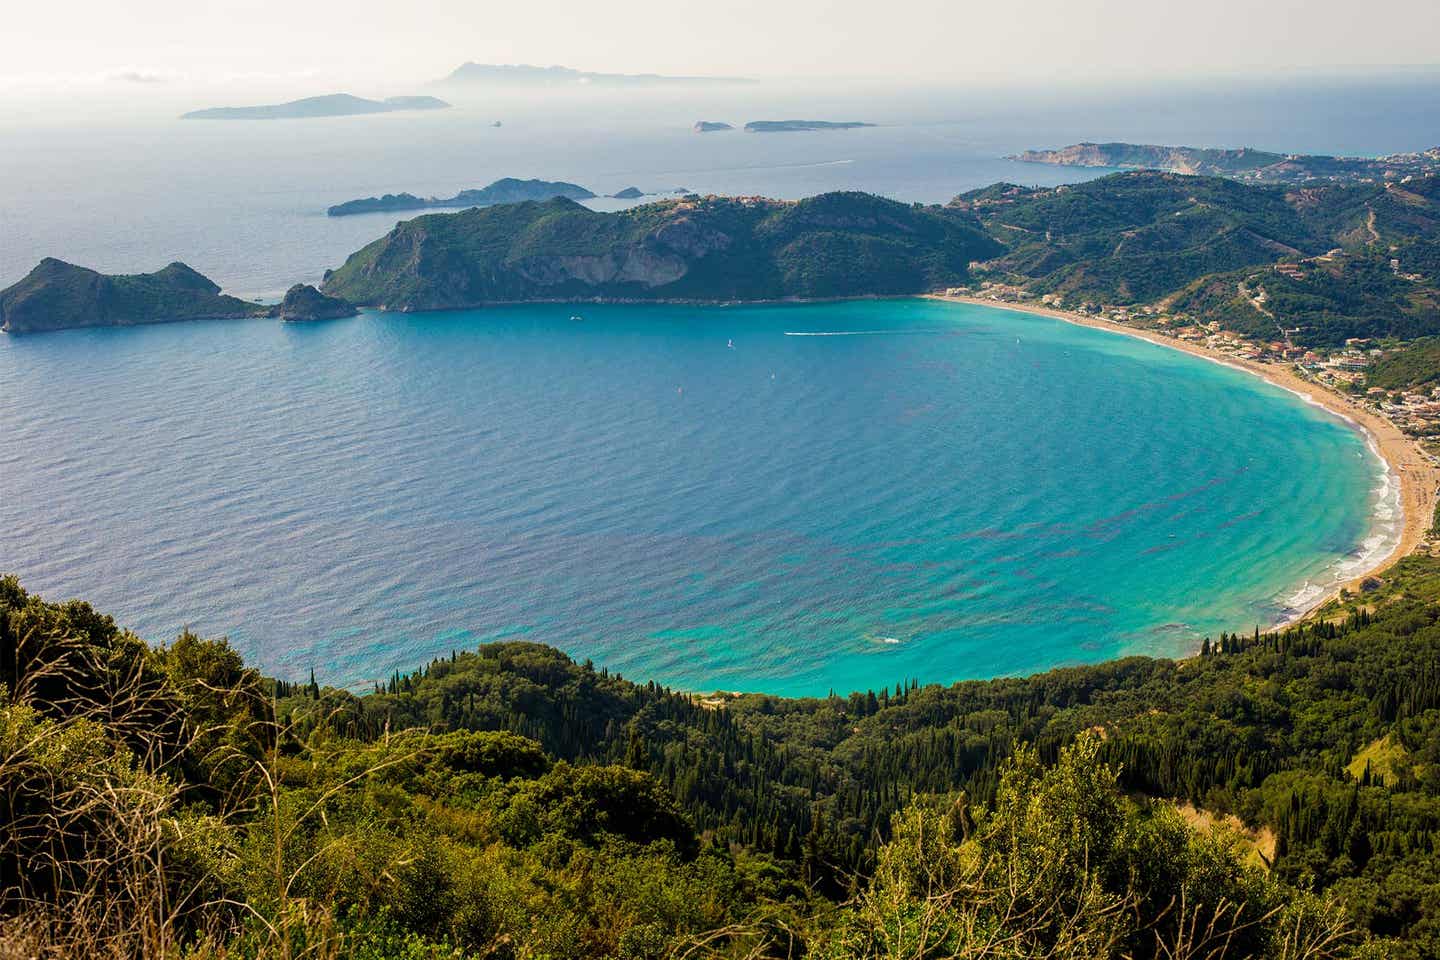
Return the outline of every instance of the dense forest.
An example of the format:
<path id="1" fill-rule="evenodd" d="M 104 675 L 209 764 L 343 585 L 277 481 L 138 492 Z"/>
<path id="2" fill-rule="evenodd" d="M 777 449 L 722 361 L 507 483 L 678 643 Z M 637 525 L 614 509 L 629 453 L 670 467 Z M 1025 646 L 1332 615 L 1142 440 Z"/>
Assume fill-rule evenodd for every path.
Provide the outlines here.
<path id="1" fill-rule="evenodd" d="M 0 956 L 295 957 L 1396 957 L 1440 956 L 1440 561 L 1412 556 L 1364 594 L 1330 605 L 1319 618 L 1282 632 L 1222 634 L 1187 661 L 1139 659 L 945 687 L 902 678 L 871 691 L 804 701 L 757 695 L 700 697 L 622 678 L 538 644 L 502 643 L 453 653 L 358 696 L 308 680 L 267 680 L 223 641 L 186 636 L 152 647 L 82 602 L 48 603 L 0 580 Z"/>

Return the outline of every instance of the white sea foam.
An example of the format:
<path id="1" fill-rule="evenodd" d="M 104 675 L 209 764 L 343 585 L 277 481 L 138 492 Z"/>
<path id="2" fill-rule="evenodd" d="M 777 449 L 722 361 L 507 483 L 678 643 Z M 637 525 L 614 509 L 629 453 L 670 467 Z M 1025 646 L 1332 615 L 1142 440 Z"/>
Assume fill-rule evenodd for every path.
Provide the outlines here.
<path id="1" fill-rule="evenodd" d="M 1397 550 L 1403 537 L 1404 519 L 1399 479 L 1390 463 L 1382 454 L 1372 431 L 1359 420 L 1318 400 L 1309 392 L 1270 380 L 1257 371 L 1209 355 L 1192 353 L 1210 361 L 1257 377 L 1298 397 L 1303 401 L 1346 423 L 1364 439 L 1367 450 L 1378 468 L 1371 498 L 1371 524 L 1366 536 L 1357 547 L 1314 578 L 1307 579 L 1289 596 L 1277 597 L 1281 615 L 1276 627 L 1286 626 L 1301 619 L 1344 584 L 1377 566 Z"/>
<path id="2" fill-rule="evenodd" d="M 1388 460 L 1382 455 L 1372 431 L 1357 419 L 1316 399 L 1310 392 L 1274 381 L 1259 371 L 1210 354 L 1187 350 L 1177 345 L 1158 342 L 1131 330 L 1078 323 L 1074 325 L 1130 337 L 1167 349 L 1172 349 L 1258 378 L 1343 421 L 1363 437 L 1368 451 L 1378 466 L 1376 483 L 1372 490 L 1371 525 L 1366 537 L 1355 549 L 1332 565 L 1318 577 L 1305 580 L 1292 594 L 1274 598 L 1281 615 L 1275 626 L 1286 626 L 1302 618 L 1348 581 L 1377 566 L 1397 550 L 1403 537 L 1404 517 L 1399 479 Z M 1064 317 L 1054 318 L 1069 323 L 1076 323 Z M 1030 312 L 1019 306 L 1021 312 Z"/>
<path id="3" fill-rule="evenodd" d="M 1282 614 L 1281 625 L 1286 625 L 1304 616 L 1342 585 L 1376 566 L 1394 553 L 1400 544 L 1403 532 L 1403 511 L 1399 478 L 1387 460 L 1380 453 L 1373 434 L 1352 418 L 1331 411 L 1357 428 L 1365 439 L 1367 449 L 1378 465 L 1375 484 L 1372 488 L 1371 526 L 1366 536 L 1356 548 L 1333 564 L 1317 577 L 1306 580 L 1291 594 L 1280 600 Z M 1313 399 L 1302 394 L 1311 403 Z"/>

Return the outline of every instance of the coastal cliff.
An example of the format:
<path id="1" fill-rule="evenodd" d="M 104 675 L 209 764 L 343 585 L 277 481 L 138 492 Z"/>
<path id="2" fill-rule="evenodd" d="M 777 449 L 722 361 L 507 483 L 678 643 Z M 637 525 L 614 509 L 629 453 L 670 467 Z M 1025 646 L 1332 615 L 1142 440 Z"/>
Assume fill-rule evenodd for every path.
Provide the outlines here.
<path id="1" fill-rule="evenodd" d="M 599 213 L 562 198 L 420 217 L 397 225 L 390 233 L 354 254 L 325 280 L 324 291 L 355 303 L 407 310 L 465 307 L 493 302 L 549 299 L 750 300 L 918 293 L 964 281 L 970 261 L 994 256 L 1002 249 L 981 231 L 973 215 L 940 207 L 914 206 L 859 193 L 832 193 L 796 202 L 750 198 L 690 197 L 653 203 L 614 213 Z"/>
<path id="2" fill-rule="evenodd" d="M 53 258 L 45 258 L 21 281 L 0 292 L 0 330 L 11 333 L 34 332 L 96 326 L 120 326 L 199 319 L 227 319 L 270 316 L 274 308 L 221 294 L 219 286 L 185 264 L 176 262 L 154 273 L 131 275 L 107 275 Z"/>

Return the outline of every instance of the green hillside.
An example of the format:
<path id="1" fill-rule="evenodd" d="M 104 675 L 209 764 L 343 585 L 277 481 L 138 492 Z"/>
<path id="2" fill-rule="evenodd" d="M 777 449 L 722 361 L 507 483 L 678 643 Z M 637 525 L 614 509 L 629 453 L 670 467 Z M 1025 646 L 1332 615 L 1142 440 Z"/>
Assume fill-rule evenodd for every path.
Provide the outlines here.
<path id="1" fill-rule="evenodd" d="M 228 319 L 269 315 L 272 308 L 221 294 L 219 286 L 183 263 L 173 263 L 151 274 L 107 275 L 52 258 L 45 258 L 23 279 L 0 292 L 0 328 L 11 334 L 93 326 L 113 326 L 201 319 Z"/>
<path id="2" fill-rule="evenodd" d="M 27 956 L 120 955 L 215 957 L 1086 957 L 1432 957 L 1440 944 L 1440 562 L 1412 557 L 1360 606 L 1333 609 L 1323 621 L 1277 634 L 1224 635 L 1188 662 L 1139 659 L 943 688 L 905 680 L 878 691 L 800 701 L 760 695 L 699 698 L 624 679 L 538 644 L 502 643 L 450 655 L 365 695 L 261 677 L 224 643 L 186 636 L 152 649 L 83 603 L 47 604 L 5 579 L 0 592 L 0 943 L 29 943 Z M 1181 800 L 1274 837 L 1271 870 L 1241 835 L 1191 829 L 1175 810 Z"/>
<path id="3" fill-rule="evenodd" d="M 918 293 L 964 281 L 969 261 L 989 257 L 1000 250 L 969 216 L 942 208 L 911 206 L 860 193 L 837 193 L 794 202 L 751 199 L 690 197 L 653 203 L 615 213 L 598 213 L 563 198 L 410 219 L 352 256 L 326 279 L 325 291 L 355 302 L 405 310 L 459 307 L 514 300 L 599 298 L 653 300 L 678 299 L 708 300 L 806 298 Z"/>
<path id="4" fill-rule="evenodd" d="M 1385 184 L 1320 183 L 1292 188 L 1152 171 L 1135 171 L 1050 189 L 998 184 L 959 196 L 945 208 L 907 205 L 860 193 L 829 194 L 797 202 L 692 196 L 604 214 L 564 200 L 517 204 L 405 221 L 327 276 L 326 291 L 358 303 L 415 311 L 532 300 L 751 300 L 908 294 L 987 280 L 1059 297 L 1067 305 L 1153 306 L 1270 341 L 1284 328 L 1302 345 L 1334 346 L 1351 337 L 1412 338 L 1440 333 L 1440 177 Z"/>
<path id="5" fill-rule="evenodd" d="M 1330 245 L 1306 224 L 1278 190 L 1246 186 L 1230 180 L 1151 172 L 1112 175 L 1085 183 L 1018 195 L 1008 201 L 986 201 L 985 195 L 962 194 L 952 205 L 977 213 L 988 232 L 1008 245 L 1007 252 L 987 266 L 995 273 L 1019 275 L 1034 284 L 1037 291 L 1111 303 L 1130 304 L 1152 301 L 1203 275 L 1276 260 L 1320 253 Z"/>
<path id="6" fill-rule="evenodd" d="M 1037 294 L 1059 294 L 1067 304 L 1154 305 L 1262 339 L 1276 339 L 1280 328 L 1296 331 L 1293 339 L 1305 345 L 1336 346 L 1351 337 L 1411 338 L 1440 333 L 1440 177 L 1420 178 L 1398 184 L 1323 184 L 1291 189 L 1241 184 L 1232 180 L 1138 171 L 1045 190 L 998 186 L 960 196 L 951 205 L 978 216 L 988 232 L 1007 246 L 1006 253 L 984 264 L 980 277 L 1022 286 Z"/>

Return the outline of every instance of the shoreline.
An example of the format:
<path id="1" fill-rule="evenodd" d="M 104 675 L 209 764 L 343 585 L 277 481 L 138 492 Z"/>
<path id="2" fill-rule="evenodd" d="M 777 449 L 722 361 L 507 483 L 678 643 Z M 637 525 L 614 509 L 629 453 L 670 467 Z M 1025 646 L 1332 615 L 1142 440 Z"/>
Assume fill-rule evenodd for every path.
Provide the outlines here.
<path id="1" fill-rule="evenodd" d="M 1237 357 L 1188 341 L 1182 341 L 1154 331 L 1139 329 L 1048 306 L 1020 304 L 974 296 L 962 296 L 933 293 L 921 295 L 925 299 L 990 307 L 1054 318 L 1067 323 L 1140 339 L 1245 372 L 1290 392 L 1344 420 L 1359 433 L 1399 485 L 1398 537 L 1389 551 L 1362 570 L 1329 587 L 1316 598 L 1270 629 L 1282 629 L 1306 619 L 1345 590 L 1358 594 L 1362 581 L 1387 571 L 1426 540 L 1433 521 L 1440 470 L 1396 425 L 1345 397 L 1299 375 L 1288 365 L 1268 364 Z"/>

